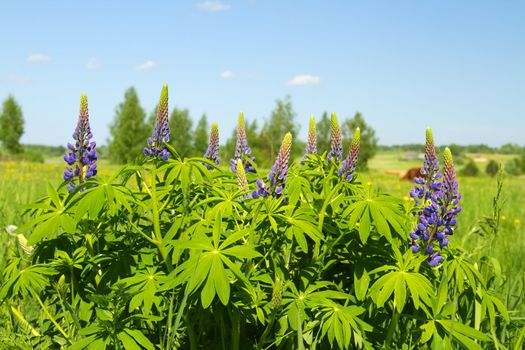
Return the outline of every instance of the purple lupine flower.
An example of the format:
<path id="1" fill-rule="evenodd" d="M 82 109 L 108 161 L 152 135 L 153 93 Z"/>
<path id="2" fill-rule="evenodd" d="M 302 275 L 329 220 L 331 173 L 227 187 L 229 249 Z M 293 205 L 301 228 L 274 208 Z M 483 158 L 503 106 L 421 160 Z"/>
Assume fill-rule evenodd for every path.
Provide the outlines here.
<path id="1" fill-rule="evenodd" d="M 256 172 L 255 169 L 249 160 L 255 163 L 255 157 L 251 155 L 252 152 L 250 147 L 249 147 L 245 129 L 244 116 L 242 112 L 239 115 L 237 131 L 237 136 L 235 152 L 234 157 L 230 160 L 231 166 L 230 168 L 232 172 L 236 173 L 237 161 L 239 159 L 241 159 L 244 166 L 245 172 Z"/>
<path id="2" fill-rule="evenodd" d="M 305 157 L 310 154 L 317 154 L 317 145 L 316 130 L 316 126 L 315 121 L 313 116 L 311 116 L 310 119 L 309 127 L 308 136 L 306 147 Z"/>
<path id="3" fill-rule="evenodd" d="M 424 202 L 431 197 L 433 192 L 440 189 L 441 182 L 437 181 L 441 179 L 442 175 L 439 171 L 439 161 L 436 152 L 431 128 L 427 128 L 426 133 L 426 140 L 424 162 L 423 168 L 421 170 L 421 177 L 417 177 L 413 180 L 416 184 L 409 194 L 414 198 L 416 205 L 422 200 Z"/>
<path id="4" fill-rule="evenodd" d="M 74 144 L 68 142 L 67 147 L 69 151 L 64 157 L 64 161 L 68 164 L 62 178 L 69 183 L 68 188 L 69 192 L 73 191 L 78 184 L 82 184 L 89 178 L 97 174 L 97 167 L 96 162 L 98 158 L 95 148 L 97 143 L 91 140 L 93 136 L 90 127 L 89 122 L 88 103 L 86 94 L 82 93 L 80 101 L 80 110 L 77 125 L 73 134 Z"/>
<path id="5" fill-rule="evenodd" d="M 327 157 L 327 161 L 330 162 L 333 157 L 336 161 L 340 161 L 342 159 L 343 151 L 342 136 L 337 117 L 335 113 L 332 113 L 331 118 L 331 148 L 328 153 Z"/>
<path id="6" fill-rule="evenodd" d="M 358 158 L 360 147 L 360 128 L 356 128 L 350 147 L 347 157 L 342 163 L 338 173 L 339 176 L 348 181 L 350 181 L 353 179 L 355 170 L 357 165 Z"/>
<path id="7" fill-rule="evenodd" d="M 453 234 L 456 223 L 456 216 L 461 210 L 459 203 L 461 196 L 458 190 L 458 185 L 452 157 L 450 150 L 446 148 L 444 154 L 444 178 L 439 171 L 439 164 L 435 150 L 431 130 L 427 128 L 427 138 L 424 167 L 422 172 L 426 177 L 414 179 L 416 183 L 410 194 L 416 201 L 417 206 L 421 200 L 423 205 L 418 214 L 418 223 L 410 235 L 412 252 L 416 253 L 425 247 L 424 251 L 428 256 L 428 262 L 430 266 L 438 266 L 443 260 L 440 254 L 443 248 L 449 244 L 448 236 Z"/>
<path id="8" fill-rule="evenodd" d="M 265 197 L 271 195 L 278 198 L 282 195 L 288 173 L 288 165 L 291 152 L 292 138 L 291 133 L 287 133 L 283 139 L 278 155 L 268 175 L 269 184 L 267 186 L 263 180 L 259 178 L 256 183 L 257 189 L 252 194 L 252 198 Z"/>
<path id="9" fill-rule="evenodd" d="M 148 146 L 144 148 L 144 155 L 157 157 L 165 161 L 172 155 L 164 145 L 165 142 L 169 142 L 170 138 L 170 129 L 168 119 L 168 89 L 167 85 L 164 85 L 161 91 L 159 102 L 157 108 L 155 123 L 151 137 L 147 141 Z"/>
<path id="10" fill-rule="evenodd" d="M 206 153 L 204 154 L 204 158 L 208 159 L 214 162 L 214 164 L 218 165 L 219 163 L 219 159 L 218 155 L 219 151 L 219 134 L 218 127 L 217 123 L 213 123 L 211 127 L 211 129 L 208 147 Z M 213 168 L 207 164 L 206 163 L 206 167 L 211 170 Z"/>

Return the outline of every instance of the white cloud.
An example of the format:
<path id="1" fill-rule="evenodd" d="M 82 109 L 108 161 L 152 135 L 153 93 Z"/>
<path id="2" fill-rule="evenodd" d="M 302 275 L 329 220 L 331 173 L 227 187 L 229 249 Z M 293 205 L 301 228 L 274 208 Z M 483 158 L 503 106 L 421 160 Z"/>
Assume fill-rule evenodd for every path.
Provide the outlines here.
<path id="1" fill-rule="evenodd" d="M 50 61 L 51 60 L 49 56 L 42 54 L 32 54 L 27 58 L 27 62 L 32 63 L 46 63 Z"/>
<path id="2" fill-rule="evenodd" d="M 156 67 L 157 65 L 155 61 L 151 60 L 148 60 L 143 63 L 136 66 L 135 69 L 139 71 L 145 71 L 150 70 Z"/>
<path id="3" fill-rule="evenodd" d="M 231 5 L 229 4 L 223 3 L 219 0 L 208 0 L 210 1 L 205 1 L 197 4 L 198 7 L 203 10 L 209 12 L 218 12 L 227 11 L 231 9 Z"/>
<path id="4" fill-rule="evenodd" d="M 95 70 L 100 68 L 101 66 L 101 65 L 96 58 L 91 58 L 86 64 L 86 69 L 91 70 Z"/>
<path id="5" fill-rule="evenodd" d="M 304 75 L 300 75 L 294 76 L 291 80 L 286 83 L 286 85 L 291 86 L 300 86 L 314 84 L 319 84 L 321 80 L 319 76 L 307 75 L 308 74 Z"/>
<path id="6" fill-rule="evenodd" d="M 31 80 L 29 77 L 17 75 L 16 74 L 12 74 L 5 77 L 5 81 L 17 84 L 26 85 L 24 84 L 28 84 L 32 81 Z"/>
<path id="7" fill-rule="evenodd" d="M 236 77 L 236 74 L 228 69 L 220 74 L 221 79 L 231 79 Z"/>

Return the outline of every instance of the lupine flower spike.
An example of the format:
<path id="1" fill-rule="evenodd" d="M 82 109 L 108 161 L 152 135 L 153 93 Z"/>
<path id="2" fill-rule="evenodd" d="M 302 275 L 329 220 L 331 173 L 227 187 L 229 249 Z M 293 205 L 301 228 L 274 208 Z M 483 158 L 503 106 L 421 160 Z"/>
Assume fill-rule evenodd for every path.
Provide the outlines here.
<path id="1" fill-rule="evenodd" d="M 168 89 L 167 85 L 164 85 L 161 91 L 159 102 L 157 106 L 157 110 L 154 129 L 150 138 L 148 138 L 148 146 L 144 148 L 144 155 L 148 156 L 149 155 L 160 158 L 163 160 L 167 160 L 171 155 L 171 154 L 164 145 L 164 142 L 169 142 L 170 138 L 170 129 L 168 121 Z"/>
<path id="2" fill-rule="evenodd" d="M 247 160 L 249 159 L 253 162 L 255 162 L 255 157 L 251 155 L 251 148 L 249 147 L 245 129 L 244 116 L 242 112 L 239 115 L 237 131 L 237 137 L 234 158 L 230 160 L 231 166 L 230 168 L 232 172 L 236 173 L 237 161 L 239 159 L 241 159 L 246 172 L 255 172 L 255 170 L 251 163 Z"/>
<path id="3" fill-rule="evenodd" d="M 358 159 L 360 147 L 360 128 L 356 128 L 353 137 L 347 157 L 342 163 L 340 168 L 338 172 L 339 176 L 343 177 L 345 180 L 350 181 L 353 179 Z"/>
<path id="4" fill-rule="evenodd" d="M 243 166 L 242 165 L 242 160 L 238 158 L 237 163 L 236 172 L 238 188 L 244 192 L 246 192 L 248 188 L 248 182 L 247 180 L 245 171 Z"/>
<path id="5" fill-rule="evenodd" d="M 426 131 L 426 139 L 424 160 L 424 164 L 421 170 L 421 177 L 417 177 L 413 180 L 418 186 L 414 186 L 410 194 L 415 200 L 416 205 L 419 204 L 422 199 L 424 202 L 431 197 L 433 192 L 440 189 L 441 183 L 437 181 L 441 179 L 442 175 L 439 171 L 439 161 L 435 149 L 432 131 L 429 127 Z"/>
<path id="6" fill-rule="evenodd" d="M 271 169 L 268 175 L 269 185 L 266 185 L 260 177 L 256 182 L 257 188 L 252 194 L 255 199 L 261 196 L 266 197 L 270 195 L 279 198 L 282 194 L 288 173 L 288 165 L 291 152 L 292 138 L 291 133 L 287 133 L 283 140 L 278 154 L 274 164 Z"/>
<path id="7" fill-rule="evenodd" d="M 308 137 L 305 156 L 309 154 L 317 154 L 317 147 L 316 130 L 316 126 L 315 121 L 313 116 L 311 116 L 309 126 Z"/>
<path id="8" fill-rule="evenodd" d="M 331 118 L 331 148 L 328 153 L 327 157 L 327 161 L 330 162 L 333 157 L 339 162 L 342 158 L 343 153 L 342 136 L 337 117 L 335 113 L 332 113 Z"/>
<path id="9" fill-rule="evenodd" d="M 218 155 L 219 151 L 219 134 L 218 127 L 217 123 L 213 123 L 211 127 L 211 131 L 210 136 L 208 147 L 206 153 L 204 154 L 204 158 L 208 159 L 214 162 L 214 164 L 218 165 L 219 163 L 219 159 Z M 206 168 L 211 169 L 211 166 L 207 165 L 206 164 Z"/>
<path id="10" fill-rule="evenodd" d="M 97 143 L 91 140 L 93 135 L 90 129 L 87 96 L 83 93 L 80 100 L 80 108 L 79 117 L 76 128 L 73 134 L 74 144 L 68 143 L 67 147 L 69 151 L 64 157 L 64 159 L 68 165 L 63 175 L 64 180 L 69 182 L 68 191 L 73 191 L 77 185 L 83 183 L 89 178 L 97 174 L 97 164 L 96 166 L 97 154 L 95 148 Z"/>
<path id="11" fill-rule="evenodd" d="M 444 177 L 440 182 L 439 164 L 435 151 L 431 130 L 427 128 L 427 137 L 424 167 L 422 171 L 423 177 L 415 179 L 416 185 L 411 192 L 411 196 L 416 200 L 416 204 L 423 203 L 422 210 L 418 212 L 418 224 L 410 234 L 412 251 L 417 252 L 423 248 L 428 257 L 429 266 L 438 266 L 443 260 L 441 254 L 442 248 L 449 244 L 448 236 L 452 235 L 456 224 L 456 216 L 462 209 L 459 205 L 461 195 L 458 190 L 458 185 L 451 153 L 448 147 L 444 153 Z"/>

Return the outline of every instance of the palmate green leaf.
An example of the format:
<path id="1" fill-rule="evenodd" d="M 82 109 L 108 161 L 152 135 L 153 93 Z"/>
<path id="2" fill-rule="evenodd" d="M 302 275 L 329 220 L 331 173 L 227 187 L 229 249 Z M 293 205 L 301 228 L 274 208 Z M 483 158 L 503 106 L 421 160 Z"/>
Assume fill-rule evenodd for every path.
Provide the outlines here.
<path id="1" fill-rule="evenodd" d="M 475 329 L 460 322 L 455 321 L 451 320 L 436 320 L 436 323 L 440 324 L 444 329 L 447 335 L 451 337 L 464 347 L 464 348 L 469 350 L 473 349 L 482 350 L 483 348 L 482 346 L 475 342 L 475 340 L 484 341 L 490 341 L 491 339 L 488 335 L 481 332 Z"/>
<path id="2" fill-rule="evenodd" d="M 129 335 L 139 344 L 144 348 L 147 350 L 153 350 L 156 348 L 155 347 L 151 342 L 141 331 L 133 329 L 125 328 L 125 332 Z"/>
<path id="3" fill-rule="evenodd" d="M 369 210 L 368 206 L 366 206 L 362 213 L 362 215 L 359 222 L 359 235 L 360 239 L 363 244 L 367 241 L 370 234 L 371 228 L 371 222 L 370 217 Z"/>
<path id="4" fill-rule="evenodd" d="M 223 305 L 227 305 L 229 301 L 230 293 L 230 285 L 228 276 L 225 270 L 221 259 L 218 254 L 212 261 L 212 266 L 210 272 L 213 280 L 215 291 L 219 297 L 219 298 Z"/>
<path id="5" fill-rule="evenodd" d="M 348 197 L 356 200 L 342 213 L 342 217 L 348 219 L 348 225 L 349 229 L 353 229 L 358 226 L 359 235 L 362 242 L 366 243 L 370 234 L 370 229 L 373 224 L 379 233 L 390 241 L 392 238 L 392 232 L 395 232 L 404 239 L 407 231 L 404 214 L 402 210 L 402 202 L 398 199 L 387 194 L 377 192 L 373 186 L 369 186 L 359 195 Z"/>
<path id="6" fill-rule="evenodd" d="M 357 299 L 357 300 L 361 301 L 365 299 L 368 289 L 370 281 L 370 277 L 365 267 L 361 264 L 356 264 L 354 271 L 354 293 Z"/>
<path id="7" fill-rule="evenodd" d="M 300 208 L 294 211 L 294 208 L 286 207 L 290 208 L 285 216 L 283 213 L 277 216 L 288 224 L 288 228 L 285 232 L 288 238 L 290 239 L 294 237 L 299 246 L 304 252 L 308 252 L 308 244 L 305 235 L 317 243 L 323 239 L 323 236 L 317 225 L 316 221 L 310 208 Z"/>
<path id="8" fill-rule="evenodd" d="M 104 206 L 106 202 L 106 190 L 103 186 L 98 186 L 88 190 L 83 193 L 80 193 L 80 198 L 77 202 L 75 213 L 75 219 L 78 221 L 85 216 L 87 212 L 91 218 L 96 218 L 101 211 Z"/>
<path id="9" fill-rule="evenodd" d="M 42 199 L 40 204 L 35 207 L 35 211 L 33 213 L 34 218 L 18 229 L 19 232 L 27 231 L 33 228 L 32 232 L 28 239 L 28 245 L 34 245 L 44 238 L 52 239 L 56 237 L 60 228 L 66 232 L 74 233 L 76 229 L 76 222 L 70 214 L 69 209 L 54 188 L 49 183 L 47 189 L 49 197 Z"/>
<path id="10" fill-rule="evenodd" d="M 123 346 L 125 350 L 142 350 L 142 349 L 133 338 L 126 331 L 122 331 L 117 334 L 118 339 L 121 341 Z"/>
<path id="11" fill-rule="evenodd" d="M 12 275 L 9 279 L 5 281 L 0 292 L 0 300 L 4 300 L 6 297 L 15 295 L 28 296 L 33 292 L 38 292 L 46 287 L 50 282 L 48 277 L 58 273 L 55 269 L 43 264 L 34 264 L 36 265 L 31 265 L 23 269 Z"/>
<path id="12" fill-rule="evenodd" d="M 389 272 L 382 276 L 374 283 L 370 289 L 370 294 L 378 307 L 382 307 L 387 300 L 394 294 L 395 308 L 401 313 L 406 303 L 408 289 L 415 308 L 419 309 L 422 300 L 428 306 L 431 300 L 431 294 L 433 290 L 432 285 L 425 276 L 419 273 L 400 270 L 396 268 L 397 270 Z"/>
<path id="13" fill-rule="evenodd" d="M 434 319 L 433 320 L 426 323 L 420 327 L 423 331 L 419 342 L 423 344 L 428 342 L 432 337 L 435 332 L 437 332 Z"/>
<path id="14" fill-rule="evenodd" d="M 459 256 L 459 254 L 451 254 L 445 263 L 445 267 L 447 271 L 447 275 L 449 280 L 454 279 L 457 288 L 460 292 L 464 291 L 465 287 L 465 281 L 467 284 L 475 294 L 479 283 L 483 286 L 485 285 L 483 278 L 477 269 L 470 263 Z"/>
<path id="15" fill-rule="evenodd" d="M 229 257 L 241 262 L 244 258 L 254 258 L 261 255 L 248 245 L 243 244 L 230 246 L 242 239 L 249 230 L 243 230 L 231 234 L 222 242 L 218 241 L 218 247 L 214 239 L 203 234 L 197 235 L 188 241 L 180 241 L 177 245 L 177 249 L 184 249 L 189 248 L 203 251 L 182 265 L 184 266 L 183 276 L 189 279 L 188 289 L 191 294 L 196 290 L 204 283 L 204 286 L 201 292 L 201 303 L 205 309 L 210 306 L 216 294 L 224 305 L 228 305 L 230 294 L 230 280 L 225 266 L 238 278 L 247 286 L 251 286 L 248 280 L 236 265 Z"/>
<path id="16" fill-rule="evenodd" d="M 309 198 L 311 195 L 311 184 L 306 177 L 300 176 L 295 172 L 291 172 L 287 179 L 286 184 L 287 191 L 288 195 L 288 204 L 295 206 L 298 202 L 301 197 L 305 198 Z"/>
<path id="17" fill-rule="evenodd" d="M 496 309 L 508 324 L 510 321 L 508 312 L 502 301 L 495 295 L 490 292 L 491 291 L 482 290 L 481 295 L 482 302 L 481 303 L 481 319 L 485 319 L 486 315 L 488 314 L 491 327 L 496 327 Z"/>
<path id="18" fill-rule="evenodd" d="M 322 308 L 320 315 L 322 315 L 321 337 L 327 337 L 332 348 L 334 345 L 334 339 L 340 349 L 346 349 L 350 347 L 351 340 L 353 335 L 357 339 L 362 340 L 362 330 L 371 331 L 372 327 L 357 317 L 365 311 L 365 309 L 361 307 L 353 305 L 349 306 L 343 306 L 333 302 L 328 302 L 326 307 Z"/>
<path id="19" fill-rule="evenodd" d="M 166 278 L 164 272 L 160 271 L 156 271 L 156 268 L 149 268 L 145 271 L 137 271 L 134 276 L 122 280 L 128 287 L 133 296 L 129 304 L 129 311 L 131 312 L 142 305 L 143 305 L 143 314 L 148 315 L 150 314 L 153 303 L 159 304 L 161 299 L 161 298 L 155 295 Z"/>
<path id="20" fill-rule="evenodd" d="M 56 237 L 58 233 L 58 229 L 61 223 L 61 213 L 52 213 L 47 220 L 44 221 L 34 228 L 33 232 L 31 234 L 28 239 L 28 245 L 34 245 L 41 240 L 45 238 L 50 239 Z"/>

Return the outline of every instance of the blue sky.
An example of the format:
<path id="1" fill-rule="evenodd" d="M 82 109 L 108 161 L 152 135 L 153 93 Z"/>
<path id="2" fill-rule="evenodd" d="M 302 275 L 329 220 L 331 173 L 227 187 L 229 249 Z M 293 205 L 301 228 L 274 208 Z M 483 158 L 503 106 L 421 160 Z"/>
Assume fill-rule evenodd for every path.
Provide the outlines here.
<path id="1" fill-rule="evenodd" d="M 170 106 L 189 108 L 195 121 L 205 112 L 210 121 L 218 121 L 222 141 L 231 135 L 239 111 L 244 111 L 246 119 L 263 121 L 275 106 L 275 99 L 290 95 L 301 126 L 300 138 L 305 138 L 309 114 L 319 117 L 324 110 L 336 112 L 341 119 L 360 111 L 375 130 L 382 144 L 423 142 L 425 126 L 432 126 L 437 143 L 485 143 L 496 146 L 508 142 L 525 143 L 525 1 L 271 1 L 253 0 L 141 1 L 20 1 L 0 3 L 0 100 L 12 93 L 22 106 L 26 122 L 25 143 L 64 144 L 69 140 L 76 123 L 80 93 L 88 93 L 92 129 L 99 143 L 105 143 L 109 136 L 108 128 L 126 89 L 133 85 L 137 90 L 142 104 L 149 113 L 154 109 L 162 84 L 168 83 L 170 91 Z"/>

